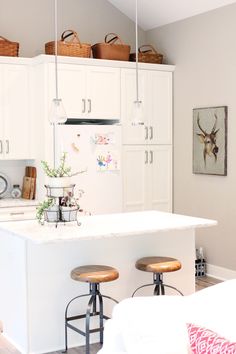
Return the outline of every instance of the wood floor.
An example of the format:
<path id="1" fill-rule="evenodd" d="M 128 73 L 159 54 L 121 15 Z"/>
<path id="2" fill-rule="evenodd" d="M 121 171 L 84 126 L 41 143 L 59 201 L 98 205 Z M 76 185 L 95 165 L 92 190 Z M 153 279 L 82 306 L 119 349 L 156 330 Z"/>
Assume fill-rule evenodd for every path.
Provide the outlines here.
<path id="1" fill-rule="evenodd" d="M 222 281 L 219 280 L 211 277 L 204 277 L 196 279 L 196 291 L 200 290 L 218 283 Z M 0 335 L 0 354 L 20 354 L 20 352 L 15 349 L 12 345 L 5 340 L 3 336 Z M 83 347 L 79 347 L 77 348 L 69 349 L 67 353 L 68 354 L 85 354 L 85 348 Z M 101 347 L 101 345 L 99 344 L 92 344 L 91 347 L 91 354 L 96 354 Z M 61 351 L 55 351 L 57 352 L 45 353 L 46 354 L 61 354 Z"/>

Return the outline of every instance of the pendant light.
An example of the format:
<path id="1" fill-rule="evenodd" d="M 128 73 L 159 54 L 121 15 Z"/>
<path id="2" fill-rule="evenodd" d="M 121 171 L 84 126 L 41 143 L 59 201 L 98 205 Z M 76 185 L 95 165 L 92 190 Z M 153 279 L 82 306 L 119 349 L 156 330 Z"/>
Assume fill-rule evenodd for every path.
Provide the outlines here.
<path id="1" fill-rule="evenodd" d="M 54 33 L 55 39 L 54 37 L 55 47 L 55 53 L 54 57 L 55 63 L 54 68 L 55 66 L 55 98 L 53 98 L 50 111 L 49 118 L 50 123 L 53 125 L 53 141 L 54 167 L 56 167 L 57 161 L 57 130 L 56 125 L 65 123 L 67 119 L 67 116 L 65 110 L 63 106 L 62 99 L 59 98 L 58 89 L 58 53 L 57 34 L 58 30 L 57 29 L 58 20 L 57 16 L 58 12 L 57 0 L 54 0 Z"/>
<path id="2" fill-rule="evenodd" d="M 133 101 L 132 113 L 132 117 L 131 121 L 133 126 L 140 125 L 144 125 L 143 118 L 143 104 L 139 96 L 139 81 L 138 62 L 138 0 L 135 0 L 135 43 L 136 63 L 136 68 L 135 66 L 136 74 L 136 98 L 134 102 Z"/>

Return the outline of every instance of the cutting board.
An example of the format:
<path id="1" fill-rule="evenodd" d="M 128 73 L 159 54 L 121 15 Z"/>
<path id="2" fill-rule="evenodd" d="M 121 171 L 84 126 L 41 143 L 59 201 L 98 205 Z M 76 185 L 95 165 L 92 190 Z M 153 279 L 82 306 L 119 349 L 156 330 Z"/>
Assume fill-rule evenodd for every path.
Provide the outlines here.
<path id="1" fill-rule="evenodd" d="M 37 172 L 35 167 L 31 166 L 26 166 L 25 171 L 25 175 L 23 179 L 22 196 L 22 198 L 27 199 L 35 199 L 36 187 L 36 182 Z"/>

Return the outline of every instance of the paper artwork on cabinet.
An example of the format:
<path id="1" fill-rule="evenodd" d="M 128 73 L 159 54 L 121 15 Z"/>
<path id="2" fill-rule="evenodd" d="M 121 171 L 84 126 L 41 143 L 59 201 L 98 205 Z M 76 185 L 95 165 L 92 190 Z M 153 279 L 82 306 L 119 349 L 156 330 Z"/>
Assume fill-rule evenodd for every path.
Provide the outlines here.
<path id="1" fill-rule="evenodd" d="M 91 138 L 92 142 L 97 145 L 107 145 L 114 144 L 115 142 L 115 137 L 113 132 L 108 132 L 110 133 L 97 133 L 93 136 Z"/>
<path id="2" fill-rule="evenodd" d="M 120 168 L 120 161 L 119 152 L 117 151 L 99 151 L 96 153 L 97 159 L 96 157 L 97 165 L 97 171 L 118 171 Z"/>

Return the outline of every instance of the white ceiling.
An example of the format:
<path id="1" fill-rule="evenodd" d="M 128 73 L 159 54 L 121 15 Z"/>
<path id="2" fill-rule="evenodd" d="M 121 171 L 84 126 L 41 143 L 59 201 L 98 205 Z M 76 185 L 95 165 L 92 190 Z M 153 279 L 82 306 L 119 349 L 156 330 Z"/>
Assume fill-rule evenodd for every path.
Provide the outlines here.
<path id="1" fill-rule="evenodd" d="M 170 23 L 202 13 L 236 2 L 236 0 L 138 0 L 138 23 L 141 28 L 147 30 Z M 135 19 L 135 0 L 107 0 L 127 16 L 134 21 Z"/>

